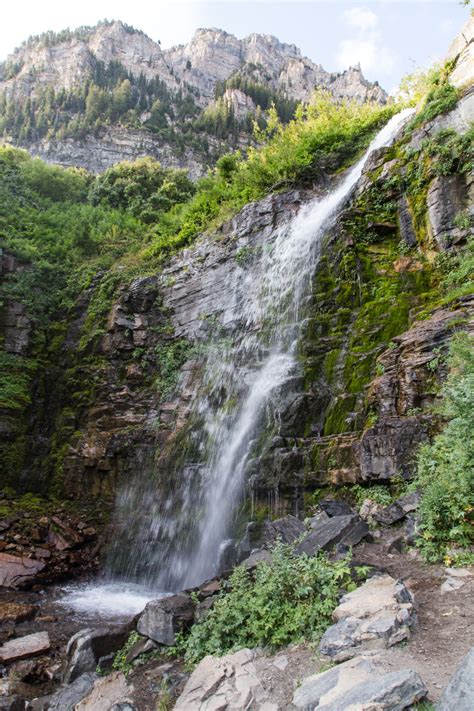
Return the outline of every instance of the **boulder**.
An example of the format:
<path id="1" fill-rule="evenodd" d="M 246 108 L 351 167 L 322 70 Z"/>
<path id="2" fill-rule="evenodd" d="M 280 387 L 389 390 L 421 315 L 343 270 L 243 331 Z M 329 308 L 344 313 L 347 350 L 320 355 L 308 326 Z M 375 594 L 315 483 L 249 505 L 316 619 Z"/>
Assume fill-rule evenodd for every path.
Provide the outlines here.
<path id="1" fill-rule="evenodd" d="M 130 697 L 133 690 L 133 686 L 129 686 L 124 675 L 120 672 L 115 672 L 105 677 L 98 679 L 94 684 L 89 694 L 77 703 L 74 707 L 74 711 L 118 711 L 118 709 L 130 711 L 135 711 L 136 708 Z"/>
<path id="2" fill-rule="evenodd" d="M 131 629 L 130 625 L 122 626 L 113 628 L 83 629 L 76 633 L 69 641 L 66 650 L 67 664 L 63 677 L 63 681 L 68 684 L 85 673 L 95 670 L 101 658 L 115 652 L 123 646 L 127 639 Z"/>
<path id="3" fill-rule="evenodd" d="M 437 711 L 467 711 L 471 711 L 474 707 L 474 648 L 473 646 L 466 656 L 460 662 L 436 706 Z"/>
<path id="4" fill-rule="evenodd" d="M 168 597 L 150 601 L 146 606 L 144 611 L 138 620 L 137 631 L 141 634 L 161 644 L 171 646 L 175 643 L 176 633 L 182 629 L 190 626 L 194 620 L 195 604 L 189 595 L 183 594 L 178 594 Z"/>
<path id="5" fill-rule="evenodd" d="M 319 508 L 323 511 L 330 517 L 339 516 L 350 515 L 355 513 L 353 509 L 349 504 L 344 501 L 333 499 L 321 499 L 318 503 Z"/>
<path id="6" fill-rule="evenodd" d="M 0 552 L 0 587 L 5 587 L 18 588 L 33 584 L 36 575 L 42 571 L 46 566 L 43 562 L 29 558 L 14 556 L 6 553 Z"/>
<path id="7" fill-rule="evenodd" d="M 326 520 L 323 520 L 313 526 L 311 530 L 296 547 L 295 552 L 300 555 L 305 553 L 309 555 L 315 555 L 321 550 L 328 550 L 339 544 L 350 546 L 356 545 L 366 536 L 369 530 L 367 524 L 356 514 L 348 515 L 334 516 Z"/>
<path id="8" fill-rule="evenodd" d="M 383 525 L 387 526 L 391 525 L 400 520 L 404 518 L 405 514 L 403 510 L 394 502 L 388 506 L 383 507 L 373 513 L 373 519 L 379 523 Z"/>
<path id="9" fill-rule="evenodd" d="M 362 657 L 346 662 L 327 671 L 306 678 L 295 692 L 292 703 L 298 708 L 322 711 L 342 711 L 346 709 L 355 709 L 362 711 L 370 709 L 400 711 L 411 706 L 426 696 L 427 690 L 420 676 L 415 672 L 407 669 L 394 672 L 384 673 L 383 668 L 377 659 L 369 659 Z"/>
<path id="10" fill-rule="evenodd" d="M 288 515 L 274 521 L 265 521 L 262 528 L 262 538 L 261 543 L 265 546 L 273 546 L 279 540 L 286 544 L 292 543 L 300 537 L 306 530 L 304 523 L 294 516 Z"/>
<path id="11" fill-rule="evenodd" d="M 0 662 L 4 663 L 30 657 L 50 650 L 50 642 L 48 632 L 39 632 L 6 641 L 0 648 Z"/>
<path id="12" fill-rule="evenodd" d="M 416 622 L 412 595 L 402 582 L 397 581 L 388 575 L 380 575 L 372 578 L 354 591 L 342 597 L 340 604 L 333 612 L 333 620 L 337 623 L 326 630 L 320 642 L 320 651 L 338 660 L 346 659 L 359 651 L 362 646 L 391 646 L 409 637 L 411 626 Z"/>
<path id="13" fill-rule="evenodd" d="M 174 711 L 205 711 L 231 709 L 255 709 L 255 711 L 278 711 L 278 707 L 268 701 L 266 693 L 261 683 L 254 662 L 254 652 L 248 649 L 244 649 L 220 658 L 207 656 L 199 663 L 187 682 L 174 707 Z"/>
<path id="14" fill-rule="evenodd" d="M 67 709 L 74 709 L 76 704 L 80 702 L 85 697 L 90 693 L 96 680 L 98 679 L 98 675 L 94 673 L 86 673 L 75 679 L 72 683 L 61 689 L 51 696 L 44 699 L 48 711 L 64 711 Z"/>

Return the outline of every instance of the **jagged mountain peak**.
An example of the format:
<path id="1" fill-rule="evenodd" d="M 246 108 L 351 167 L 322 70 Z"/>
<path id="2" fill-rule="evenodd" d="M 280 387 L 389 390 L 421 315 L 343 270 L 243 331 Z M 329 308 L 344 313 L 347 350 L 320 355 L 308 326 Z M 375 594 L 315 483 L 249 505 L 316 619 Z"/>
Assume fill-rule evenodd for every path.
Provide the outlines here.
<path id="1" fill-rule="evenodd" d="M 291 118 L 297 102 L 308 102 L 315 88 L 326 88 L 337 97 L 384 103 L 387 95 L 378 85 L 366 81 L 359 66 L 340 73 L 331 73 L 302 54 L 296 45 L 282 42 L 272 35 L 253 33 L 241 39 L 220 28 L 198 28 L 187 44 L 166 49 L 143 32 L 118 20 L 107 20 L 90 27 L 46 33 L 30 38 L 11 55 L 0 69 L 0 131 L 6 140 L 19 144 L 51 161 L 82 166 L 97 172 L 120 160 L 151 154 L 166 165 L 188 167 L 196 177 L 222 153 L 237 148 L 245 148 L 252 140 L 252 117 L 263 116 L 273 102 L 279 107 L 280 118 L 285 121 Z"/>

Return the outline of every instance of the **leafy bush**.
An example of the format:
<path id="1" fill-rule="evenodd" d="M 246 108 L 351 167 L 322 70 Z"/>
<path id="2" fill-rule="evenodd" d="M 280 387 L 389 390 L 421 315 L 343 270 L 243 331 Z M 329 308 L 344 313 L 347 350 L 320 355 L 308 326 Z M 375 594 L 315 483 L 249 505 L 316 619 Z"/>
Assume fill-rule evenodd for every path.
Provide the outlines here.
<path id="1" fill-rule="evenodd" d="M 448 63 L 442 67 L 428 74 L 427 91 L 421 109 L 412 120 L 410 123 L 410 128 L 415 128 L 439 115 L 453 109 L 459 97 L 459 90 L 449 83 L 449 76 L 452 66 Z"/>
<path id="2" fill-rule="evenodd" d="M 243 566 L 235 569 L 226 587 L 204 619 L 192 627 L 189 636 L 181 640 L 181 648 L 188 663 L 192 665 L 208 654 L 222 655 L 245 647 L 265 647 L 276 648 L 289 643 L 307 639 L 315 641 L 319 638 L 330 623 L 332 613 L 338 602 L 341 588 L 346 589 L 351 585 L 347 558 L 331 563 L 323 553 L 315 557 L 295 556 L 292 547 L 278 543 L 273 550 L 271 563 L 261 562 L 253 573 Z"/>
<path id="3" fill-rule="evenodd" d="M 90 194 L 90 199 L 93 205 L 102 203 L 114 208 L 126 210 L 146 224 L 154 222 L 159 218 L 159 213 L 169 211 L 175 204 L 187 201 L 194 194 L 194 185 L 188 178 L 185 170 L 164 169 L 158 162 L 150 158 L 140 158 L 133 162 L 122 162 L 113 166 L 97 177 L 91 187 Z"/>
<path id="4" fill-rule="evenodd" d="M 421 517 L 419 546 L 427 560 L 437 560 L 443 558 L 452 546 L 468 546 L 472 541 L 472 516 L 474 508 L 474 440 L 472 434 L 474 430 L 474 337 L 462 332 L 453 338 L 450 351 L 450 374 L 443 388 L 443 399 L 440 411 L 447 423 L 443 431 L 435 437 L 431 444 L 424 445 L 420 448 L 417 461 L 417 474 L 414 485 L 423 492 L 419 511 Z"/>

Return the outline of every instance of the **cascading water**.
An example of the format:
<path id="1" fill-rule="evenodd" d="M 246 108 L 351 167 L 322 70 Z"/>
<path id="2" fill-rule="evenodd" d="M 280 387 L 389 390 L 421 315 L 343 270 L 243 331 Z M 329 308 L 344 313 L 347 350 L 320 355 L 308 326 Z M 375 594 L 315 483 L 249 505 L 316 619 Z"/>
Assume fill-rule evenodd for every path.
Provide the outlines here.
<path id="1" fill-rule="evenodd" d="M 152 475 L 124 487 L 118 496 L 117 515 L 124 522 L 126 531 L 111 548 L 108 567 L 112 574 L 157 590 L 179 590 L 199 583 L 219 572 L 223 544 L 232 532 L 232 523 L 242 495 L 248 463 L 257 439 L 268 427 L 268 420 L 278 416 L 276 402 L 281 387 L 298 373 L 297 346 L 303 322 L 305 300 L 309 294 L 322 239 L 353 190 L 372 151 L 390 143 L 411 112 L 407 110 L 393 117 L 372 142 L 366 153 L 332 192 L 309 203 L 275 232 L 258 260 L 258 280 L 251 273 L 241 286 L 236 307 L 239 314 L 238 325 L 229 333 L 223 328 L 206 347 L 201 383 L 192 405 L 191 416 L 193 427 L 189 429 L 179 459 L 181 464 L 157 478 Z"/>

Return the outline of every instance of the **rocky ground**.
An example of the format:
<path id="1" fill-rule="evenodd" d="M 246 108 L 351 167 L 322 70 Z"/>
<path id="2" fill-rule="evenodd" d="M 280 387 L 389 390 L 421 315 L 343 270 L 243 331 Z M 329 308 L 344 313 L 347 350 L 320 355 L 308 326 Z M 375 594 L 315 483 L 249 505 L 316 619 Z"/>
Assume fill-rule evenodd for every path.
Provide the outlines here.
<path id="1" fill-rule="evenodd" d="M 183 625 L 189 625 L 212 605 L 221 585 L 219 578 L 199 588 L 149 603 L 140 616 L 105 620 L 100 614 L 80 616 L 61 604 L 65 584 L 47 585 L 55 577 L 71 576 L 77 568 L 67 566 L 73 552 L 84 557 L 92 569 L 99 538 L 86 522 L 62 510 L 58 515 L 32 513 L 2 519 L 2 542 L 10 557 L 21 557 L 28 572 L 27 580 L 16 578 L 16 585 L 29 588 L 15 591 L 3 585 L 0 596 L 0 671 L 0 710 L 154 711 L 174 708 L 178 711 L 221 709 L 271 711 L 290 709 L 330 709 L 342 711 L 357 702 L 360 709 L 405 709 L 424 698 L 446 711 L 454 706 L 442 696 L 461 661 L 466 658 L 473 643 L 474 573 L 469 569 L 452 569 L 423 562 L 412 542 L 416 499 L 411 493 L 384 507 L 365 500 L 359 514 L 342 501 L 324 500 L 315 516 L 305 525 L 290 515 L 262 526 L 260 547 L 244 561 L 251 567 L 268 556 L 276 536 L 288 541 L 299 539 L 300 552 L 314 553 L 323 548 L 339 555 L 352 545 L 354 564 L 368 566 L 368 580 L 342 599 L 319 646 L 302 644 L 286 647 L 271 655 L 264 650 L 245 650 L 222 658 L 206 657 L 190 675 L 181 660 L 168 657 L 166 647 L 175 643 L 175 632 Z M 40 549 L 50 552 L 51 564 L 31 575 L 26 562 L 50 560 L 35 556 L 40 542 L 25 539 L 26 525 L 31 538 L 36 527 L 44 526 Z M 464 679 L 456 681 L 456 693 L 467 689 L 468 697 L 457 699 L 453 690 L 449 692 L 458 711 L 471 708 L 474 691 Z M 66 544 L 66 558 L 58 556 L 58 535 Z M 138 631 L 133 645 L 122 651 L 132 629 Z M 11 568 L 9 559 L 0 561 L 3 578 Z"/>

